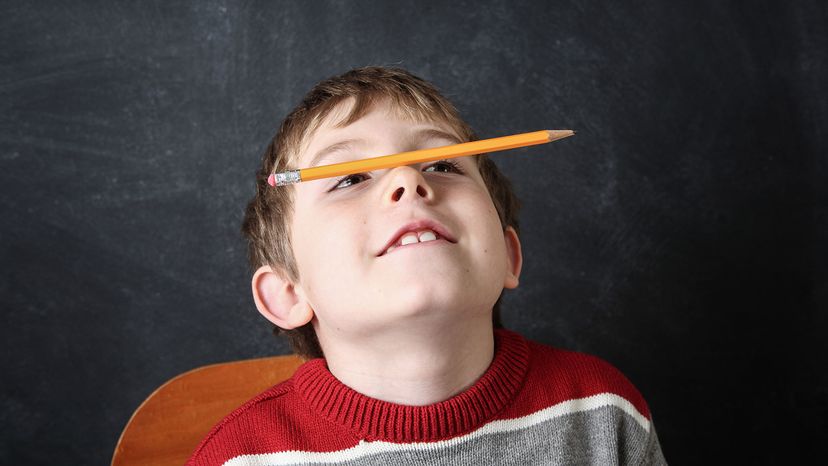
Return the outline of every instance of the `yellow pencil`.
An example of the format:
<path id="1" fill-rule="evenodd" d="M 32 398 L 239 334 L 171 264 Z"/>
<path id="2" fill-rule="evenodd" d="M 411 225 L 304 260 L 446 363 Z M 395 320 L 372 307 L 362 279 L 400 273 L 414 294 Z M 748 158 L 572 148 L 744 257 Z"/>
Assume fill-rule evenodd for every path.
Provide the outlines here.
<path id="1" fill-rule="evenodd" d="M 576 133 L 571 130 L 542 130 L 537 131 L 434 148 L 407 152 L 315 167 L 285 171 L 271 174 L 268 179 L 268 183 L 272 186 L 281 186 L 306 181 L 358 173 L 392 167 L 484 153 L 493 152 L 551 142 L 571 136 Z"/>

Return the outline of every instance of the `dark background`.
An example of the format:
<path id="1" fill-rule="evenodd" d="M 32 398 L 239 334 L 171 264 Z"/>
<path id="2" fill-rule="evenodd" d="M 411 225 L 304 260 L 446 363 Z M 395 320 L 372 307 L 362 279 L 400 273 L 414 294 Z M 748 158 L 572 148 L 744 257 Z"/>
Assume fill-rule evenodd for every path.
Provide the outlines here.
<path id="1" fill-rule="evenodd" d="M 828 136 L 826 2 L 514 2 L 102 2 L 3 2 L 0 13 L 0 241 L 2 328 L 2 395 L 0 464 L 106 464 L 131 413 L 156 387 L 178 374 L 205 364 L 286 353 L 289 346 L 274 337 L 253 304 L 240 223 L 261 154 L 283 118 L 316 82 L 354 67 L 376 65 L 402 66 L 437 85 L 483 138 L 550 128 L 572 128 L 578 136 L 555 143 L 491 156 L 513 181 L 524 206 L 521 216 L 524 263 L 520 287 L 504 296 L 504 322 L 531 339 L 598 355 L 622 369 L 648 400 L 667 460 L 674 464 L 721 462 L 779 463 L 810 459 L 828 438 L 828 322 Z"/>

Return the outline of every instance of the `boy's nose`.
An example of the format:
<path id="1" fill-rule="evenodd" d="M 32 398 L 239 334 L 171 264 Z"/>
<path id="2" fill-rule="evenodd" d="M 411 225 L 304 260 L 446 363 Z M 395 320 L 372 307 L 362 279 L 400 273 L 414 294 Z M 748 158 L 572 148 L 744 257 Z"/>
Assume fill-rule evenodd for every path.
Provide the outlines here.
<path id="1" fill-rule="evenodd" d="M 389 202 L 396 203 L 407 200 L 410 201 L 416 200 L 429 201 L 433 198 L 434 194 L 432 189 L 417 168 L 407 166 L 395 167 L 390 173 L 390 182 L 387 188 L 385 199 Z"/>

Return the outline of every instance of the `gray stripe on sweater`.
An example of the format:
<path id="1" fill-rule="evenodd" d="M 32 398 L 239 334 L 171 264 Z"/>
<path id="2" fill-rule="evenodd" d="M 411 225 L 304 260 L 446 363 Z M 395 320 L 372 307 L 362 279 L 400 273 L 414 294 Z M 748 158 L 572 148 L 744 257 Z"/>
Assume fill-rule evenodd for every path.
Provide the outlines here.
<path id="1" fill-rule="evenodd" d="M 649 435 L 631 416 L 615 406 L 605 406 L 593 410 L 565 415 L 520 430 L 487 434 L 458 444 L 440 444 L 441 448 L 422 448 L 378 453 L 360 457 L 353 460 L 334 463 L 301 463 L 320 465 L 326 464 L 349 465 L 443 465 L 447 466 L 487 464 L 494 465 L 551 465 L 666 464 L 654 428 L 651 423 Z"/>

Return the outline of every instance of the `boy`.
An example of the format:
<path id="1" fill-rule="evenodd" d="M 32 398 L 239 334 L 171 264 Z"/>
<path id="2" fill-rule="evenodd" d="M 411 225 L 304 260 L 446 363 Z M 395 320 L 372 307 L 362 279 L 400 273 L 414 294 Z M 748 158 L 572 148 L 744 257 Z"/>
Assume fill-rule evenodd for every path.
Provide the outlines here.
<path id="1" fill-rule="evenodd" d="M 295 351 L 309 360 L 290 378 L 247 402 L 214 427 L 189 460 L 190 465 L 361 464 L 664 464 L 647 405 L 635 387 L 616 369 L 595 357 L 552 348 L 528 340 L 500 326 L 499 306 L 503 288 L 517 288 L 522 261 L 517 218 L 519 205 L 508 181 L 485 154 L 276 187 L 266 184 L 269 173 L 452 144 L 477 139 L 455 109 L 433 86 L 401 69 L 366 67 L 320 82 L 285 120 L 266 153 L 258 177 L 256 195 L 247 208 L 243 229 L 249 243 L 254 301 L 260 313 L 287 334 Z"/>

